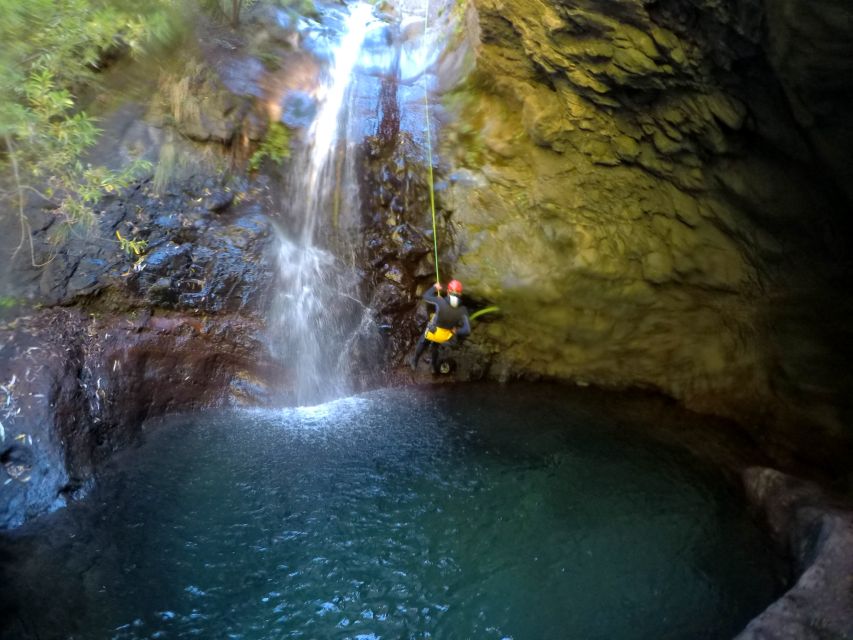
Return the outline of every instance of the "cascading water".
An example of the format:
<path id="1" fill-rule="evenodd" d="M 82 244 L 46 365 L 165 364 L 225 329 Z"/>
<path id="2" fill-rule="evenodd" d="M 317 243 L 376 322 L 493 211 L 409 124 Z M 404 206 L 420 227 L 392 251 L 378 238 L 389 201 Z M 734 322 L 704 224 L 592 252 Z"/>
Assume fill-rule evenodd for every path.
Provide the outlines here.
<path id="1" fill-rule="evenodd" d="M 338 257 L 328 247 L 332 230 L 340 216 L 341 208 L 358 211 L 358 188 L 353 163 L 353 145 L 348 135 L 340 136 L 341 131 L 347 132 L 347 101 L 352 77 L 366 34 L 373 19 L 373 7 L 359 2 L 351 7 L 346 19 L 342 37 L 336 49 L 328 72 L 316 96 L 319 106 L 316 116 L 306 135 L 306 144 L 293 164 L 293 174 L 285 208 L 290 219 L 298 221 L 289 234 L 281 233 L 278 256 L 280 283 L 273 309 L 272 325 L 276 331 L 274 342 L 282 359 L 294 374 L 292 382 L 296 404 L 312 404 L 342 395 L 346 392 L 342 359 L 347 338 L 358 324 L 363 311 L 356 294 L 358 279 L 352 267 L 340 256 L 346 256 L 347 247 L 337 246 Z"/>
<path id="2" fill-rule="evenodd" d="M 419 145 L 425 145 L 424 88 L 439 52 L 433 37 L 422 29 L 427 3 L 422 0 L 400 0 L 380 19 L 372 5 L 357 2 L 349 6 L 341 29 L 320 30 L 309 37 L 317 38 L 322 55 L 330 59 L 329 68 L 315 96 L 319 110 L 305 134 L 305 144 L 294 159 L 283 211 L 291 227 L 280 235 L 278 263 L 281 275 L 271 323 L 275 351 L 293 375 L 289 382 L 297 405 L 314 404 L 347 394 L 350 351 L 356 343 L 362 352 L 381 348 L 369 342 L 378 340 L 370 311 L 359 301 L 360 277 L 355 263 L 361 241 L 359 179 L 355 152 L 366 136 L 376 136 L 391 145 L 402 130 Z M 342 34 L 334 47 L 325 44 L 329 30 Z"/>

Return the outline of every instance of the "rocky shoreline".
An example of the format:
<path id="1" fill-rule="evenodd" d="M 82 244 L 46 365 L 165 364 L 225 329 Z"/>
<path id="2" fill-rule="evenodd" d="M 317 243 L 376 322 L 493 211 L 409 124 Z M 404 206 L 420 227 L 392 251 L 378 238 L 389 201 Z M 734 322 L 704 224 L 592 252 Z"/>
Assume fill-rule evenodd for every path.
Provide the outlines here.
<path id="1" fill-rule="evenodd" d="M 849 503 L 830 498 L 816 484 L 798 479 L 773 469 L 754 467 L 743 471 L 743 480 L 750 502 L 763 511 L 774 539 L 782 552 L 791 560 L 795 583 L 786 593 L 752 621 L 735 640 L 846 640 L 853 637 L 853 509 Z"/>

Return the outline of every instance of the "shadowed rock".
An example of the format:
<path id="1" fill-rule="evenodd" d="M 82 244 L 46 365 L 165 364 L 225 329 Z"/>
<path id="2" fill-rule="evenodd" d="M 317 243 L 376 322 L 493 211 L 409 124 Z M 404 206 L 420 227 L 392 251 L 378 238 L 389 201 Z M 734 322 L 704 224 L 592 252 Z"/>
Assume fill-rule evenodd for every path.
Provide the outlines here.
<path id="1" fill-rule="evenodd" d="M 0 329 L 0 339 L 5 344 L 0 361 L 3 436 L 0 440 L 0 529 L 17 526 L 30 517 L 65 504 L 65 500 L 84 491 L 98 465 L 116 451 L 135 441 L 144 419 L 165 413 L 214 406 L 269 403 L 274 395 L 274 386 L 281 378 L 280 367 L 264 357 L 263 328 L 257 319 L 234 314 L 204 319 L 194 315 L 141 309 L 131 314 L 109 313 L 95 317 L 75 308 L 44 311 L 36 317 L 19 319 L 14 326 Z"/>
<path id="2" fill-rule="evenodd" d="M 825 495 L 818 486 L 770 469 L 753 467 L 744 471 L 743 477 L 749 499 L 763 510 L 774 538 L 793 562 L 797 580 L 793 587 L 763 613 L 752 621 L 735 640 L 847 640 L 853 637 L 853 511 L 850 506 L 837 503 Z"/>

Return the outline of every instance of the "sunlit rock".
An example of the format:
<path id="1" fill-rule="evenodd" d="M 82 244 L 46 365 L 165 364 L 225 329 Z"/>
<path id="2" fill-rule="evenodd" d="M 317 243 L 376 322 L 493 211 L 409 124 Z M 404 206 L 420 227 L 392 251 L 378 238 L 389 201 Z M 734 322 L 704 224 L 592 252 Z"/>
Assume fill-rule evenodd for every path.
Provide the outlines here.
<path id="1" fill-rule="evenodd" d="M 788 335 L 809 328 L 772 319 L 781 315 L 774 301 L 789 284 L 793 264 L 784 257 L 789 250 L 801 253 L 796 279 L 832 296 L 826 268 L 835 258 L 825 255 L 819 227 L 830 226 L 844 200 L 831 178 L 810 174 L 809 164 L 827 162 L 843 167 L 825 150 L 810 151 L 803 140 L 827 133 L 803 129 L 788 111 L 790 96 L 805 85 L 806 52 L 793 53 L 791 15 L 810 18 L 799 29 L 813 36 L 844 40 L 832 27 L 818 27 L 818 15 L 849 15 L 835 3 L 771 3 L 769 44 L 761 25 L 763 8 L 758 5 L 725 6 L 711 2 L 632 2 L 530 3 L 510 0 L 476 0 L 467 4 L 466 24 L 478 25 L 458 47 L 472 52 L 473 65 L 450 82 L 441 99 L 451 115 L 442 132 L 447 169 L 477 178 L 451 182 L 440 203 L 450 212 L 458 248 L 454 274 L 470 284 L 470 295 L 502 306 L 501 321 L 479 327 L 475 340 L 495 370 L 521 377 L 542 375 L 619 387 L 652 387 L 674 396 L 696 409 L 790 426 L 792 412 L 833 436 L 846 437 L 838 407 L 845 400 L 842 383 L 830 393 L 808 395 L 813 380 L 792 378 L 802 352 L 788 348 Z M 831 366 L 835 344 L 814 345 L 807 360 L 823 359 Z M 844 68 L 851 56 L 831 62 L 827 48 L 814 60 L 825 68 Z M 786 388 L 801 388 L 797 403 L 778 393 L 782 379 Z M 788 307 L 813 304 L 792 293 L 786 296 Z M 778 76 L 762 61 L 767 50 Z M 848 80 L 828 84 L 850 90 Z"/>

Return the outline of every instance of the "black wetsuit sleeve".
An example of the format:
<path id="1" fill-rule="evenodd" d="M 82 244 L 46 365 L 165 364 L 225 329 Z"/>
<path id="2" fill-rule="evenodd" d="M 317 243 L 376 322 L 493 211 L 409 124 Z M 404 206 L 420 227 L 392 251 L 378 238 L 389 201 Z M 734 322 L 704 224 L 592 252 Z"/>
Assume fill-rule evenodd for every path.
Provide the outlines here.
<path id="1" fill-rule="evenodd" d="M 460 337 L 464 337 L 470 335 L 471 331 L 469 317 L 468 317 L 467 308 L 462 315 L 461 323 L 461 327 L 456 330 L 456 335 Z"/>
<path id="2" fill-rule="evenodd" d="M 434 285 L 424 292 L 423 299 L 427 302 L 436 306 L 438 306 L 438 300 L 439 296 L 436 290 L 435 285 Z"/>
<path id="3" fill-rule="evenodd" d="M 434 313 L 428 327 L 430 330 L 434 330 L 437 325 L 439 314 L 441 298 L 439 296 L 434 285 L 423 293 L 423 298 L 426 303 L 431 304 L 434 308 Z"/>

